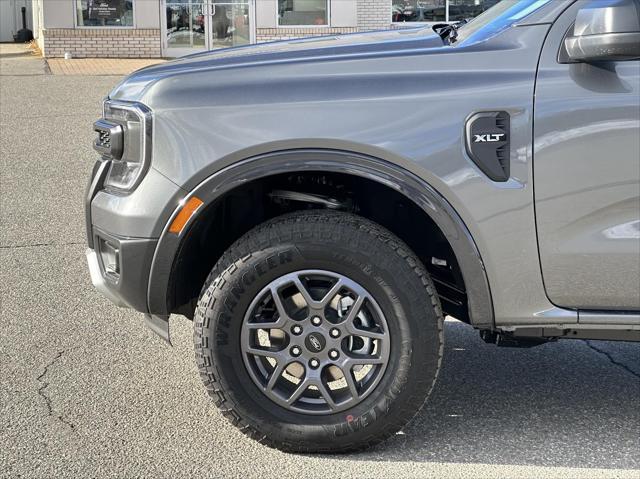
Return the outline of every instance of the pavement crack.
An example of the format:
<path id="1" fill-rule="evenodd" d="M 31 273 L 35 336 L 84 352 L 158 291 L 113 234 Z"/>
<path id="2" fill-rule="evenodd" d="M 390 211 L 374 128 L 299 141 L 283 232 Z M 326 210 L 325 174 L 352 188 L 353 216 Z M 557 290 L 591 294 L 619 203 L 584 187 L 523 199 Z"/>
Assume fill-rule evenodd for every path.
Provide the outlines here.
<path id="1" fill-rule="evenodd" d="M 52 401 L 46 391 L 50 383 L 44 379 L 48 372 L 49 368 L 55 364 L 62 356 L 66 350 L 61 350 L 56 355 L 48 364 L 46 364 L 41 374 L 35 379 L 40 383 L 40 387 L 38 389 L 38 394 L 44 399 L 47 409 L 49 417 L 53 417 L 69 427 L 73 432 L 75 429 L 75 425 L 64 418 L 62 414 L 56 414 L 53 409 Z"/>
<path id="2" fill-rule="evenodd" d="M 618 361 L 613 358 L 610 353 L 595 346 L 588 340 L 584 340 L 585 344 L 591 349 L 604 356 L 609 360 L 609 362 L 617 366 L 631 374 L 640 380 L 640 374 L 630 368 L 625 364 Z"/>

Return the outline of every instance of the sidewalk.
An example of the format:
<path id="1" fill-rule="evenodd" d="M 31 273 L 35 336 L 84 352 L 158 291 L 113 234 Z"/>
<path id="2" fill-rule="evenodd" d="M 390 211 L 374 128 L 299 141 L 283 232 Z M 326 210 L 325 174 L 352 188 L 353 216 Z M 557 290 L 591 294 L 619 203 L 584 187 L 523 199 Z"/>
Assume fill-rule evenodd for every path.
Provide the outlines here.
<path id="1" fill-rule="evenodd" d="M 87 58 L 66 60 L 62 58 L 52 58 L 46 60 L 52 75 L 85 75 L 89 76 L 106 75 L 127 75 L 138 69 L 148 66 L 165 62 L 165 60 L 159 59 L 103 59 Z"/>
<path id="2" fill-rule="evenodd" d="M 0 76 L 6 76 L 45 75 L 45 63 L 44 59 L 37 55 L 33 54 L 26 44 L 6 43 L 0 43 Z"/>
<path id="3" fill-rule="evenodd" d="M 56 75 L 93 76 L 122 76 L 144 67 L 165 62 L 163 59 L 103 59 L 87 58 L 66 60 L 61 58 L 45 59 L 32 52 L 26 44 L 0 43 L 0 75 L 7 76 L 42 75 L 48 74 Z"/>

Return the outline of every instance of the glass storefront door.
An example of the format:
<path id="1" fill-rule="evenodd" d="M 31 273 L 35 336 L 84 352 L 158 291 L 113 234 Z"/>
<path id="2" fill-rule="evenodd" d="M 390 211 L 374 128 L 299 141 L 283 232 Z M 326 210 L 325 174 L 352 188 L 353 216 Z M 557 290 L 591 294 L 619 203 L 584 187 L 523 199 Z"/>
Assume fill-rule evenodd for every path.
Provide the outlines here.
<path id="1" fill-rule="evenodd" d="M 163 7 L 163 55 L 167 57 L 177 57 L 201 51 L 244 45 L 254 42 L 254 0 L 165 0 Z"/>

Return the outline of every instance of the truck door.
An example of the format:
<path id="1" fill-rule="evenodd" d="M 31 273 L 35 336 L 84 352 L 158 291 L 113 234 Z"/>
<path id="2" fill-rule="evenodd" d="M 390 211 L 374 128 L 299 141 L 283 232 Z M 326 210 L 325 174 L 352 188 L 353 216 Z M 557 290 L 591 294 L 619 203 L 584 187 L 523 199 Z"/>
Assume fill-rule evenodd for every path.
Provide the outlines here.
<path id="1" fill-rule="evenodd" d="M 640 310 L 640 56 L 634 56 L 640 46 L 640 0 L 578 0 L 561 15 L 552 28 L 542 51 L 535 93 L 534 138 L 534 189 L 537 230 L 541 265 L 547 296 L 556 305 L 571 308 L 597 310 Z M 608 45 L 618 53 L 615 59 L 605 57 L 607 48 L 593 49 L 593 42 L 602 41 L 608 32 L 618 36 L 608 36 Z M 587 33 L 592 38 L 576 40 L 580 33 Z"/>

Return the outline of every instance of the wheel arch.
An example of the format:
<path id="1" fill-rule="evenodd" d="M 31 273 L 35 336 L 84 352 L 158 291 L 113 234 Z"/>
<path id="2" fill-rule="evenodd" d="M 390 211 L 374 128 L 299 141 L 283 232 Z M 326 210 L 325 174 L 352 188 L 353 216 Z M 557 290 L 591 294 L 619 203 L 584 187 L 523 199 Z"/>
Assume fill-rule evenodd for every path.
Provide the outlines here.
<path id="1" fill-rule="evenodd" d="M 262 154 L 239 161 L 207 177 L 190 191 L 181 204 L 193 197 L 199 198 L 205 204 L 189 220 L 180 234 L 170 233 L 169 227 L 182 207 L 175 209 L 161 234 L 152 262 L 147 296 L 149 311 L 155 318 L 166 318 L 171 311 L 171 290 L 176 261 L 185 238 L 198 220 L 200 213 L 226 195 L 251 182 L 280 174 L 312 172 L 316 171 L 348 175 L 372 181 L 397 192 L 419 208 L 441 230 L 454 253 L 466 287 L 467 305 L 471 324 L 479 328 L 494 329 L 494 315 L 489 283 L 480 253 L 468 229 L 456 211 L 438 191 L 425 181 L 401 166 L 369 155 L 341 150 L 317 149 L 295 149 Z"/>

